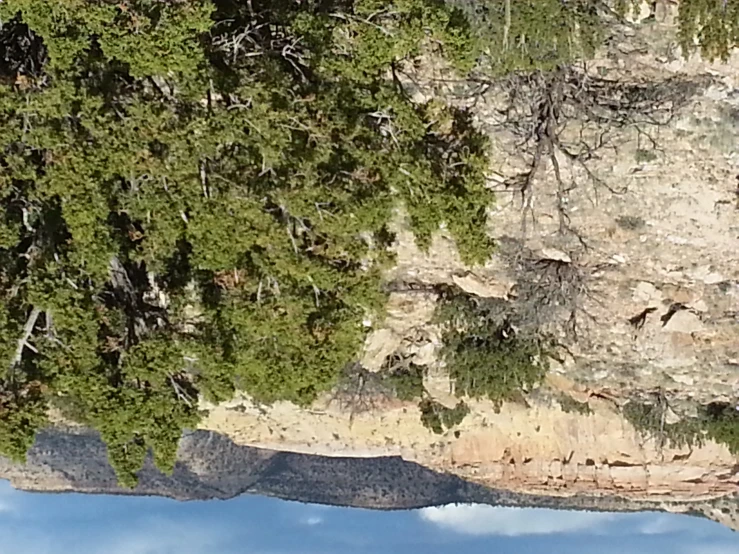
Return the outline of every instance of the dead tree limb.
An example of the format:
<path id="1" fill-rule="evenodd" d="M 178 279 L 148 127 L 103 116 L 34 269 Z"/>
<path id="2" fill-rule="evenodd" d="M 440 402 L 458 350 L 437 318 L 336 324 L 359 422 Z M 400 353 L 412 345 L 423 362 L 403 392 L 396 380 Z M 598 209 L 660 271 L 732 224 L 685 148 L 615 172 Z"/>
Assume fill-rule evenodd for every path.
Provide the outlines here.
<path id="1" fill-rule="evenodd" d="M 501 255 L 507 258 L 513 277 L 517 285 L 512 289 L 508 312 L 506 317 L 517 330 L 524 335 L 550 335 L 561 334 L 574 341 L 578 340 L 583 322 L 595 322 L 596 318 L 589 313 L 585 301 L 598 302 L 598 298 L 592 289 L 592 275 L 602 268 L 584 265 L 576 256 L 576 251 L 561 259 L 545 258 L 528 249 L 517 240 L 499 245 Z"/>
<path id="2" fill-rule="evenodd" d="M 584 249 L 588 246 L 569 218 L 569 192 L 579 186 L 580 179 L 584 179 L 594 190 L 593 202 L 598 203 L 601 189 L 615 195 L 627 193 L 627 188 L 612 187 L 591 166 L 607 148 L 618 152 L 619 145 L 629 139 L 629 133 L 635 133 L 639 146 L 645 141 L 653 149 L 659 149 L 658 140 L 649 130 L 667 126 L 676 115 L 709 81 L 702 77 L 672 77 L 655 82 L 618 80 L 591 74 L 586 67 L 562 66 L 552 71 L 517 74 L 489 84 L 497 98 L 503 98 L 497 109 L 497 122 L 492 126 L 512 135 L 515 140 L 515 155 L 525 159 L 525 169 L 505 181 L 506 188 L 521 193 L 522 231 L 525 237 L 529 221 L 536 222 L 534 209 L 535 183 L 543 168 L 551 166 L 556 182 L 556 203 L 559 216 L 559 233 L 575 236 Z M 568 161 L 572 175 L 572 184 L 565 183 L 561 161 Z"/>
<path id="3" fill-rule="evenodd" d="M 356 415 L 375 411 L 380 403 L 391 396 L 391 392 L 383 381 L 382 376 L 365 368 L 359 363 L 348 364 L 344 369 L 343 374 L 331 398 L 330 403 L 336 403 L 341 410 L 349 411 L 350 425 L 352 425 Z"/>
<path id="4" fill-rule="evenodd" d="M 168 373 L 168 378 L 178 399 L 185 403 L 190 407 L 192 406 L 192 398 L 182 386 L 178 382 L 174 375 Z"/>
<path id="5" fill-rule="evenodd" d="M 28 347 L 35 351 L 35 349 L 28 342 L 32 334 L 38 318 L 42 312 L 39 308 L 34 307 L 31 312 L 24 326 L 22 336 L 18 339 L 16 350 L 10 364 L 10 372 L 12 377 L 14 370 L 21 364 L 24 349 Z"/>

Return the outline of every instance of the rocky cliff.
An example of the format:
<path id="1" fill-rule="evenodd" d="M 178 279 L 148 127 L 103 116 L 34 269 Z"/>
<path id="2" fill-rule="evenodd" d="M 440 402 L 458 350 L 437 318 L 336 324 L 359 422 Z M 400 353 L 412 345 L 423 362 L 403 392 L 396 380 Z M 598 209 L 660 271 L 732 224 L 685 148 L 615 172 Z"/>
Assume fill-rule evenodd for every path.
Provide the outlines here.
<path id="1" fill-rule="evenodd" d="M 0 474 L 16 488 L 32 491 L 107 494 L 157 495 L 182 500 L 228 499 L 243 494 L 256 494 L 304 502 L 377 509 L 407 509 L 452 503 L 480 503 L 502 506 L 608 511 L 664 510 L 710 517 L 731 525 L 739 509 L 739 500 L 735 498 L 696 502 L 639 502 L 615 495 L 596 496 L 575 494 L 564 496 L 522 494 L 469 482 L 451 474 L 434 471 L 396 456 L 364 458 L 299 454 L 237 445 L 228 439 L 213 432 L 199 431 L 188 433 L 183 437 L 176 466 L 171 476 L 160 473 L 149 460 L 140 474 L 140 483 L 134 491 L 120 488 L 107 461 L 105 446 L 96 434 L 78 429 L 50 429 L 39 435 L 24 467 L 0 458 Z"/>
<path id="2" fill-rule="evenodd" d="M 550 100 L 529 92 L 530 82 L 519 82 L 518 99 L 530 93 L 532 102 L 516 105 L 504 88 L 494 86 L 460 95 L 442 69 L 414 76 L 419 96 L 443 96 L 475 107 L 478 124 L 489 132 L 492 143 L 490 182 L 499 200 L 489 213 L 489 231 L 500 247 L 485 267 L 466 268 L 442 233 L 427 252 L 421 252 L 401 224 L 397 229 L 397 266 L 388 276 L 392 291 L 385 321 L 374 322 L 362 363 L 375 371 L 395 352 L 429 369 L 424 386 L 434 398 L 452 406 L 457 401 L 439 358 L 440 334 L 432 320 L 439 287 L 455 286 L 478 297 L 495 298 L 529 310 L 528 315 L 556 332 L 563 347 L 545 382 L 518 404 L 508 404 L 499 412 L 488 402 L 469 401 L 470 413 L 456 430 L 437 437 L 421 426 L 415 405 L 390 402 L 369 413 L 349 417 L 327 399 L 305 412 L 283 403 L 264 409 L 242 399 L 211 407 L 202 428 L 225 434 L 239 444 L 325 455 L 395 456 L 484 485 L 528 494 L 625 496 L 636 502 L 693 502 L 735 494 L 739 485 L 737 458 L 725 446 L 709 442 L 701 446 L 671 448 L 636 431 L 620 413 L 629 398 L 658 395 L 666 399 L 673 420 L 692 416 L 699 405 L 716 401 L 739 405 L 739 214 L 737 206 L 739 167 L 739 54 L 725 61 L 708 62 L 695 55 L 685 60 L 676 44 L 675 6 L 658 1 L 656 13 L 634 14 L 596 58 L 557 85 L 559 120 L 534 109 Z M 558 399 L 564 394 L 588 405 L 589 415 L 564 412 Z M 556 126 L 557 138 L 525 135 L 539 121 Z M 567 268 L 569 277 L 544 275 L 540 268 Z M 736 527 L 730 507 L 727 513 L 712 511 L 712 516 Z M 631 118 L 632 102 L 649 112 L 650 118 Z M 566 87 L 574 81 L 581 85 L 568 104 Z M 610 105 L 598 94 L 608 88 Z M 540 290 L 554 284 L 544 297 Z"/>
<path id="3" fill-rule="evenodd" d="M 489 232 L 499 243 L 498 253 L 484 267 L 466 268 L 443 233 L 422 253 L 400 223 L 397 229 L 397 265 L 387 277 L 391 290 L 386 320 L 372 323 L 362 360 L 364 366 L 377 371 L 388 356 L 397 353 L 429 369 L 424 388 L 447 406 L 458 401 L 438 356 L 440 337 L 432 317 L 440 286 L 454 286 L 477 296 L 522 303 L 529 283 L 541 278 L 525 260 L 566 268 L 578 277 L 576 295 L 533 306 L 551 316 L 546 324 L 575 323 L 560 339 L 564 346 L 546 381 L 523 401 L 497 410 L 489 402 L 469 400 L 470 413 L 457 428 L 436 436 L 421 425 L 416 404 L 388 400 L 370 411 L 350 415 L 327 396 L 309 410 L 283 403 L 258 407 L 243 396 L 217 406 L 202 404 L 208 412 L 200 430 L 183 438 L 175 473 L 168 478 L 147 465 L 135 494 L 161 494 L 180 499 L 226 498 L 247 492 L 305 501 L 377 508 L 407 508 L 451 502 L 609 510 L 657 509 L 702 514 L 736 529 L 739 462 L 725 446 L 708 441 L 700 446 L 669 447 L 636 431 L 620 413 L 627 399 L 657 393 L 667 400 L 673 418 L 689 417 L 698 404 L 716 401 L 739 404 L 739 218 L 737 203 L 739 167 L 739 54 L 724 62 L 709 63 L 695 56 L 685 61 L 676 47 L 674 9 L 664 2 L 649 23 L 625 26 L 577 78 L 608 77 L 610 85 L 622 83 L 625 91 L 670 90 L 657 100 L 665 119 L 633 122 L 609 130 L 607 148 L 574 113 L 562 127 L 558 140 L 577 145 L 578 151 L 548 147 L 544 162 L 520 155 L 518 131 L 502 120 L 507 96 L 494 89 L 474 97 L 478 124 L 489 132 L 492 142 L 490 186 L 498 192 L 498 203 L 490 210 Z M 87 433 L 52 431 L 40 435 L 25 467 L 0 463 L 0 475 L 27 490 L 129 493 L 117 487 L 99 439 Z M 453 95 L 441 73 L 415 76 L 420 94 Z M 564 412 L 562 394 L 587 405 L 588 414 Z M 534 172 L 523 188 L 517 180 L 528 168 Z"/>

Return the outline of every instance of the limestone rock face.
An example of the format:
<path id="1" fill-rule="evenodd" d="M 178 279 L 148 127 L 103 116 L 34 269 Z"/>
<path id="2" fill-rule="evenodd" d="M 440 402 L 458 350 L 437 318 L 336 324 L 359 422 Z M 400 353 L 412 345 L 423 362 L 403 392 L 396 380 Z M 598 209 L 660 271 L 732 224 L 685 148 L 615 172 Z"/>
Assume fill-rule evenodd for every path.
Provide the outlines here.
<path id="1" fill-rule="evenodd" d="M 453 503 L 477 503 L 503 506 L 620 511 L 654 510 L 681 513 L 701 513 L 730 527 L 737 528 L 737 496 L 697 499 L 689 502 L 672 500 L 668 495 L 653 494 L 647 502 L 619 494 L 587 494 L 577 490 L 548 492 L 544 494 L 527 494 L 463 479 L 450 472 L 435 471 L 397 456 L 348 457 L 339 455 L 325 456 L 272 450 L 238 445 L 220 434 L 204 431 L 189 432 L 182 439 L 178 453 L 178 460 L 171 475 L 161 474 L 148 459 L 139 475 L 139 484 L 134 491 L 120 488 L 107 460 L 105 445 L 95 433 L 79 428 L 56 427 L 39 434 L 24 466 L 0 458 L 0 475 L 17 488 L 34 491 L 110 494 L 157 495 L 182 500 L 228 499 L 243 494 L 256 494 L 304 502 L 379 509 L 406 509 Z M 548 475 L 550 479 L 568 478 L 574 466 L 560 462 L 552 462 L 543 467 L 532 464 L 531 476 Z M 616 472 L 590 466 L 589 475 L 617 484 L 635 481 L 625 466 Z"/>
<path id="2" fill-rule="evenodd" d="M 489 402 L 468 401 L 471 412 L 455 430 L 440 436 L 431 433 L 421 425 L 415 404 L 387 406 L 377 414 L 357 414 L 350 423 L 348 415 L 328 405 L 304 412 L 288 404 L 276 405 L 270 408 L 256 407 L 246 398 L 210 408 L 210 414 L 203 424 L 204 428 L 226 435 L 238 444 L 317 455 L 374 457 L 395 456 L 484 485 L 529 494 L 613 494 L 640 501 L 668 499 L 677 502 L 689 502 L 732 494 L 739 489 L 739 473 L 734 456 L 723 446 L 708 442 L 701 447 L 669 448 L 644 439 L 607 402 L 591 402 L 592 414 L 565 413 L 557 407 L 524 407 L 513 404 L 504 406 L 498 414 Z"/>
<path id="3" fill-rule="evenodd" d="M 677 422 L 684 408 L 714 401 L 739 403 L 739 214 L 736 203 L 739 163 L 739 53 L 726 62 L 708 63 L 696 56 L 684 61 L 679 55 L 654 56 L 655 49 L 674 53 L 675 9 L 661 2 L 655 22 L 592 62 L 593 71 L 632 81 L 681 77 L 703 82 L 697 95 L 665 125 L 655 130 L 658 150 L 644 157 L 639 136 L 623 134 L 616 149 L 602 151 L 588 166 L 601 182 L 588 181 L 562 158 L 558 170 L 580 183 L 566 192 L 569 224 L 578 236 L 563 237 L 557 212 L 563 198 L 552 166 L 541 167 L 532 191 L 536 223 L 523 229 L 521 202 L 500 187 L 519 169 L 512 160 L 516 140 L 495 125 L 497 99 L 493 96 L 477 101 L 477 122 L 490 132 L 493 148 L 490 186 L 501 191 L 489 218 L 489 232 L 502 245 L 519 244 L 543 259 L 581 266 L 589 276 L 576 340 L 569 340 L 567 356 L 555 363 L 542 391 L 531 391 L 527 406 L 507 405 L 498 413 L 486 402 L 469 401 L 471 412 L 455 432 L 436 437 L 420 425 L 415 405 L 387 405 L 377 412 L 348 418 L 326 403 L 305 414 L 287 406 L 275 406 L 259 414 L 246 399 L 212 408 L 204 427 L 230 436 L 236 443 L 325 455 L 379 456 L 393 455 L 479 483 L 524 493 L 559 495 L 618 495 L 645 502 L 697 502 L 726 495 L 725 506 L 703 512 L 736 528 L 736 502 L 731 496 L 739 487 L 738 461 L 725 447 L 709 442 L 702 447 L 673 449 L 643 438 L 618 412 L 627 398 L 659 390 L 670 400 L 666 423 Z M 401 285 L 391 299 L 390 316 L 369 338 L 365 349 L 376 367 L 381 353 L 400 348 L 431 368 L 425 387 L 448 406 L 456 402 L 444 372 L 433 360 L 440 342 L 432 321 L 434 287 L 451 284 L 475 296 L 506 300 L 515 295 L 517 274 L 503 246 L 484 267 L 464 268 L 451 242 L 441 234 L 426 253 L 419 251 L 401 224 L 397 234 L 397 265 L 387 278 Z M 563 413 L 551 398 L 559 392 L 590 405 L 591 415 Z"/>

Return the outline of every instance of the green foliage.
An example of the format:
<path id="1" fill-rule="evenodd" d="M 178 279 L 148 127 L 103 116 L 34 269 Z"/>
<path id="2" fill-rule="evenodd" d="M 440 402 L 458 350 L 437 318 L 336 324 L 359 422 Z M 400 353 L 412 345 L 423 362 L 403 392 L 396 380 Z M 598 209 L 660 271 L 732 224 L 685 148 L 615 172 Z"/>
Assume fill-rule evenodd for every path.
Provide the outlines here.
<path id="1" fill-rule="evenodd" d="M 552 70 L 563 64 L 567 64 L 583 57 L 591 57 L 603 39 L 605 28 L 598 11 L 597 3 L 590 0 L 573 0 L 566 2 L 559 0 L 484 0 L 472 2 L 465 0 L 457 0 L 469 14 L 485 53 L 483 66 L 495 75 L 503 75 L 515 71 Z"/>
<path id="2" fill-rule="evenodd" d="M 189 0 L 181 2 L 158 2 L 154 0 L 127 0 L 116 5 L 82 0 L 6 0 L 0 7 L 0 17 L 6 20 L 17 14 L 43 39 L 50 56 L 52 69 L 78 71 L 86 66 L 84 59 L 94 48 L 100 48 L 106 61 L 126 64 L 132 77 L 163 75 L 173 72 L 192 76 L 204 61 L 203 52 L 198 37 L 210 30 L 212 23 L 210 16 L 214 7 L 206 0 Z"/>
<path id="3" fill-rule="evenodd" d="M 492 193 L 485 187 L 488 143 L 467 112 L 436 101 L 412 102 L 400 76 L 403 70 L 431 58 L 462 75 L 476 65 L 497 75 L 513 71 L 548 71 L 593 53 L 604 33 L 594 2 L 548 0 L 456 2 L 475 13 L 473 29 L 461 12 L 438 0 L 254 0 L 102 1 L 96 0 L 6 0 L 0 4 L 0 45 L 5 53 L 0 75 L 0 294 L 0 452 L 19 460 L 45 419 L 46 403 L 100 432 L 121 482 L 130 487 L 148 454 L 163 471 L 173 470 L 181 431 L 199 423 L 198 398 L 221 401 L 240 387 L 260 402 L 288 400 L 305 406 L 335 385 L 343 368 L 354 361 L 366 335 L 364 319 L 380 320 L 386 297 L 381 286 L 383 270 L 392 262 L 390 220 L 401 205 L 421 248 L 443 226 L 468 264 L 485 262 L 493 248 L 485 229 Z M 489 398 L 499 405 L 538 383 L 547 369 L 542 341 L 518 335 L 495 302 L 451 294 L 444 299 L 439 316 L 444 328 L 442 354 L 460 395 Z M 737 1 L 682 1 L 681 34 L 686 52 L 694 34 L 706 56 L 725 58 L 736 43 Z M 425 423 L 435 431 L 456 425 L 467 411 L 463 403 L 451 410 L 426 399 L 420 404 Z M 411 366 L 386 378 L 397 397 L 409 400 L 423 397 L 422 371 Z M 731 443 L 730 417 L 716 418 L 711 433 Z"/>
<path id="4" fill-rule="evenodd" d="M 138 483 L 138 472 L 142 467 L 145 461 L 147 452 L 145 444 L 140 440 L 123 441 L 119 442 L 109 435 L 103 437 L 107 445 L 109 463 L 114 468 L 120 486 L 128 488 L 135 488 Z"/>
<path id="5" fill-rule="evenodd" d="M 0 375 L 5 377 L 14 355 L 17 347 L 17 342 L 21 329 L 17 319 L 9 308 L 7 299 L 3 298 L 2 303 L 0 303 Z"/>
<path id="6" fill-rule="evenodd" d="M 419 404 L 419 408 L 421 412 L 421 421 L 424 426 L 432 431 L 436 434 L 442 434 L 447 430 L 461 423 L 469 412 L 468 406 L 462 401 L 458 402 L 454 408 L 449 408 L 436 401 L 429 399 L 424 399 Z"/>
<path id="7" fill-rule="evenodd" d="M 638 149 L 635 154 L 635 161 L 639 163 L 655 161 L 658 157 L 656 153 L 652 150 L 648 150 Z"/>
<path id="8" fill-rule="evenodd" d="M 632 13 L 638 14 L 641 9 L 643 2 L 640 0 L 615 0 L 613 3 L 613 8 L 616 13 L 621 15 L 625 15 L 631 12 Z"/>
<path id="9" fill-rule="evenodd" d="M 664 402 L 649 403 L 630 401 L 623 407 L 623 416 L 643 435 L 657 439 L 660 445 L 668 444 L 674 448 L 700 446 L 706 438 L 727 446 L 732 454 L 739 456 L 739 413 L 734 406 L 723 403 L 713 403 L 700 407 L 697 417 L 683 419 L 675 423 L 665 423 L 664 418 L 666 406 Z"/>
<path id="10" fill-rule="evenodd" d="M 606 39 L 609 33 L 606 3 L 589 0 L 491 0 L 452 0 L 453 4 L 460 6 L 472 22 L 479 49 L 484 53 L 482 67 L 485 71 L 500 76 L 516 71 L 549 71 L 578 60 L 590 58 Z M 732 50 L 739 45 L 739 0 L 680 0 L 678 8 L 678 39 L 685 57 L 697 51 L 710 61 L 717 59 L 727 60 Z M 622 15 L 632 12 L 639 12 L 643 4 L 642 0 L 615 0 L 609 3 L 613 12 Z"/>
<path id="11" fill-rule="evenodd" d="M 66 360 L 67 352 L 48 350 L 55 362 L 61 361 L 68 369 L 51 382 L 55 390 L 63 395 L 64 402 L 58 404 L 67 416 L 98 430 L 108 446 L 111 464 L 125 483 L 135 483 L 135 472 L 141 467 L 147 451 L 151 450 L 156 466 L 164 472 L 171 472 L 174 466 L 178 442 L 183 429 L 196 427 L 199 420 L 197 408 L 197 377 L 184 373 L 187 363 L 181 346 L 164 337 L 153 337 L 141 341 L 120 356 L 123 360 L 112 362 L 119 357 L 116 352 L 100 352 L 95 364 L 82 370 L 73 367 L 74 359 Z"/>
<path id="12" fill-rule="evenodd" d="M 460 13 L 435 0 L 295 2 L 291 0 L 239 2 L 128 0 L 112 3 L 89 0 L 8 0 L 0 4 L 0 20 L 19 31 L 0 35 L 12 73 L 0 85 L 0 274 L 0 361 L 7 369 L 27 325 L 29 333 L 19 364 L 11 368 L 25 391 L 35 381 L 44 394 L 32 403 L 9 403 L 0 420 L 18 440 L 5 450 L 15 457 L 32 438 L 47 400 L 69 417 L 97 429 L 108 445 L 110 459 L 123 485 L 135 486 L 137 472 L 149 452 L 160 469 L 172 471 L 181 431 L 198 425 L 198 397 L 220 401 L 240 387 L 260 402 L 288 400 L 305 406 L 335 385 L 341 369 L 354 360 L 365 337 L 364 319 L 380 320 L 385 300 L 380 284 L 394 238 L 387 228 L 396 207 L 403 205 L 421 246 L 444 224 L 466 262 L 484 262 L 493 248 L 485 233 L 486 209 L 493 195 L 484 187 L 487 143 L 467 112 L 434 102 L 412 103 L 396 76 L 396 68 L 417 62 L 420 55 L 435 56 L 463 73 L 476 61 L 475 40 Z M 399 394 L 417 399 L 420 375 L 392 378 Z M 31 37 L 30 46 L 3 42 L 16 36 Z"/>
<path id="13" fill-rule="evenodd" d="M 0 398 L 0 454 L 18 463 L 25 463 L 27 450 L 33 445 L 37 430 L 45 425 L 47 421 L 46 412 L 46 404 L 37 383 L 21 391 L 6 393 L 4 392 Z"/>
<path id="14" fill-rule="evenodd" d="M 381 0 L 354 0 L 352 13 L 341 13 L 334 15 L 344 23 L 339 26 L 331 26 L 336 41 L 340 48 L 340 55 L 330 50 L 320 50 L 329 54 L 322 59 L 321 67 L 344 78 L 369 83 L 373 79 L 385 73 L 393 64 L 397 65 L 400 61 L 415 58 L 425 50 L 440 49 L 446 60 L 455 68 L 464 72 L 469 71 L 474 65 L 478 56 L 477 45 L 460 11 L 449 9 L 442 0 L 397 0 L 391 3 Z M 323 34 L 326 30 L 307 23 L 301 18 L 301 24 L 312 31 Z"/>
<path id="15" fill-rule="evenodd" d="M 587 402 L 579 402 L 571 396 L 567 394 L 561 394 L 557 399 L 562 410 L 566 413 L 577 413 L 581 415 L 592 415 L 592 410 Z"/>
<path id="16" fill-rule="evenodd" d="M 423 380 L 424 368 L 411 363 L 406 367 L 399 368 L 387 375 L 386 379 L 386 383 L 397 399 L 404 401 L 412 401 L 422 397 L 424 392 Z"/>
<path id="17" fill-rule="evenodd" d="M 725 444 L 732 454 L 739 457 L 739 411 L 733 406 L 722 403 L 713 403 L 705 407 L 703 411 L 704 426 L 709 437 L 717 443 Z"/>
<path id="18" fill-rule="evenodd" d="M 624 416 L 634 427 L 640 433 L 646 437 L 655 439 L 660 446 L 668 445 L 673 448 L 691 447 L 702 444 L 703 436 L 698 421 L 687 418 L 674 423 L 668 423 L 664 422 L 666 406 L 663 402 L 648 403 L 631 401 L 624 405 L 622 412 Z"/>
<path id="19" fill-rule="evenodd" d="M 454 382 L 457 395 L 477 398 L 486 397 L 499 406 L 502 402 L 518 399 L 522 391 L 529 390 L 543 378 L 547 369 L 547 360 L 541 340 L 519 336 L 507 321 L 499 303 L 495 300 L 475 298 L 457 291 L 445 294 L 438 310 L 436 317 L 443 327 L 441 355 Z"/>
<path id="20" fill-rule="evenodd" d="M 680 0 L 678 17 L 679 29 L 679 39 L 684 55 L 688 56 L 697 50 L 706 58 L 711 61 L 715 59 L 727 60 L 732 49 L 739 46 L 739 0 Z"/>
<path id="21" fill-rule="evenodd" d="M 616 218 L 616 223 L 623 229 L 634 231 L 644 228 L 646 224 L 643 218 L 636 216 L 627 215 L 623 215 Z"/>

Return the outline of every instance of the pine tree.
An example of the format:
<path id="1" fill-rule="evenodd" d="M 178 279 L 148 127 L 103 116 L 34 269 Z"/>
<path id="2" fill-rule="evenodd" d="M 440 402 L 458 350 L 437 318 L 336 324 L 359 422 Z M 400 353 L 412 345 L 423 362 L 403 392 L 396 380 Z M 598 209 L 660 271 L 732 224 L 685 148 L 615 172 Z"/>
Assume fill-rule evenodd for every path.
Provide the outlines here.
<path id="1" fill-rule="evenodd" d="M 697 50 L 706 58 L 711 61 L 716 59 L 727 60 L 732 49 L 739 46 L 739 0 L 681 0 L 678 13 L 679 33 L 680 44 L 685 55 L 689 55 Z"/>
<path id="2" fill-rule="evenodd" d="M 8 73 L 0 76 L 0 241 L 0 359 L 8 371 L 3 386 L 9 391 L 0 403 L 0 449 L 18 460 L 44 419 L 47 403 L 100 432 L 121 482 L 131 487 L 149 451 L 160 469 L 172 471 L 181 431 L 199 424 L 198 397 L 221 400 L 241 388 L 261 402 L 287 400 L 306 405 L 334 385 L 342 368 L 358 356 L 366 331 L 362 320 L 379 318 L 383 308 L 382 273 L 391 261 L 389 222 L 401 204 L 422 247 L 444 222 L 467 262 L 484 262 L 493 246 L 483 231 L 492 194 L 484 187 L 487 143 L 466 112 L 434 102 L 414 104 L 393 74 L 396 67 L 429 55 L 444 60 L 462 74 L 475 64 L 476 44 L 463 17 L 436 0 L 356 0 L 352 2 L 265 0 L 238 2 L 126 0 L 117 4 L 88 0 L 7 0 L 0 5 L 1 40 L 8 53 Z"/>

